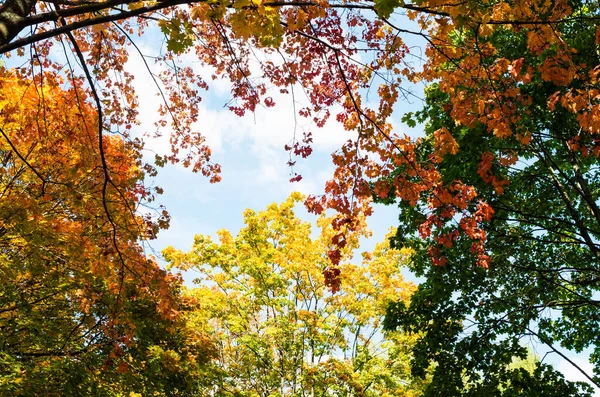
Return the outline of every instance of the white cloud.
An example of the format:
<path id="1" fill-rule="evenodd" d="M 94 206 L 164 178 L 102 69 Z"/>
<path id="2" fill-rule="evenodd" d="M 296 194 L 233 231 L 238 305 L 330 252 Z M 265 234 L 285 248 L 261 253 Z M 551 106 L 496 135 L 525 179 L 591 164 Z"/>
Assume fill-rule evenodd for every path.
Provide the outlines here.
<path id="1" fill-rule="evenodd" d="M 356 135 L 344 130 L 341 125 L 334 120 L 330 120 L 324 128 L 317 128 L 312 121 L 301 117 L 294 117 L 293 101 L 295 100 L 297 109 L 306 105 L 308 101 L 300 89 L 295 89 L 295 97 L 277 92 L 270 94 L 277 105 L 273 108 L 258 107 L 254 113 L 249 113 L 243 117 L 238 117 L 226 108 L 215 109 L 206 105 L 213 103 L 219 95 L 227 92 L 224 87 L 229 87 L 229 83 L 222 80 L 210 81 L 210 91 L 203 93 L 204 99 L 199 108 L 199 119 L 194 128 L 203 134 L 215 152 L 224 150 L 223 144 L 238 145 L 245 141 L 249 141 L 255 154 L 263 154 L 266 147 L 280 150 L 295 136 L 300 139 L 305 131 L 312 131 L 315 149 L 331 151 L 337 149 L 344 141 Z M 136 76 L 134 85 L 140 99 L 140 115 L 141 125 L 139 131 L 145 133 L 155 131 L 154 123 L 158 117 L 156 111 L 162 102 L 162 98 L 158 94 L 158 89 L 139 56 L 132 55 L 127 65 L 127 69 Z M 168 146 L 168 136 L 155 139 L 148 139 L 147 146 L 148 150 L 161 151 Z M 194 68 L 199 75 L 209 75 L 213 72 L 210 67 L 200 66 L 196 61 Z M 157 73 L 157 65 L 149 64 L 150 69 Z"/>
<path id="2" fill-rule="evenodd" d="M 213 161 L 223 164 L 223 182 L 211 186 L 205 178 L 183 169 L 180 165 L 168 167 L 159 173 L 156 183 L 164 188 L 166 193 L 159 199 L 172 214 L 172 224 L 170 230 L 161 232 L 155 244 L 156 249 L 171 245 L 188 250 L 194 233 L 210 234 L 222 227 L 235 231 L 239 226 L 244 208 L 262 209 L 270 202 L 280 202 L 293 191 L 299 191 L 305 194 L 321 194 L 326 181 L 334 174 L 329 154 L 338 149 L 347 139 L 356 139 L 356 133 L 347 131 L 334 119 L 339 107 L 331 109 L 332 116 L 323 128 L 317 128 L 312 120 L 293 115 L 295 111 L 307 105 L 308 99 L 301 88 L 294 87 L 294 96 L 279 93 L 276 89 L 270 94 L 277 105 L 273 108 L 259 106 L 255 112 L 240 118 L 222 106 L 230 96 L 229 82 L 222 80 L 212 81 L 210 77 L 213 72 L 210 68 L 201 66 L 191 55 L 184 57 L 184 63 L 193 66 L 195 71 L 209 82 L 210 88 L 208 92 L 200 92 L 204 99 L 199 105 L 199 118 L 194 128 L 205 136 L 213 152 Z M 126 67 L 135 77 L 135 88 L 140 100 L 140 120 L 139 133 L 155 131 L 154 122 L 158 119 L 157 110 L 162 100 L 157 94 L 157 88 L 140 57 L 133 53 Z M 308 131 L 312 132 L 314 153 L 307 159 L 299 158 L 293 170 L 304 177 L 300 182 L 290 183 L 291 171 L 287 164 L 289 153 L 284 150 L 284 145 L 290 142 L 295 134 L 298 140 Z M 167 135 L 156 139 L 147 139 L 147 149 L 161 153 L 169 151 L 169 139 Z M 149 63 L 150 67 L 155 74 L 159 72 L 157 64 Z"/>
<path id="3" fill-rule="evenodd" d="M 564 374 L 566 379 L 571 381 L 584 382 L 590 384 L 592 383 L 590 381 L 581 371 L 585 372 L 588 376 L 593 377 L 593 365 L 587 360 L 582 358 L 576 357 L 571 357 L 569 358 L 576 366 L 580 368 L 578 369 L 573 365 L 566 360 L 560 360 L 556 366 L 557 370 L 558 370 Z M 600 388 L 594 387 L 595 392 L 595 396 L 600 396 Z"/>

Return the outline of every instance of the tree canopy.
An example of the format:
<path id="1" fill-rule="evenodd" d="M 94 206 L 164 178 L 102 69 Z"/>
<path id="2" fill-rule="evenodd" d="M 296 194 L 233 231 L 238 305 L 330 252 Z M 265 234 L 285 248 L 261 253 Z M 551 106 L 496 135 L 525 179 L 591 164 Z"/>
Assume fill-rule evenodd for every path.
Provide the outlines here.
<path id="1" fill-rule="evenodd" d="M 305 204 L 314 213 L 335 210 L 324 283 L 334 290 L 341 288 L 344 252 L 362 230 L 364 215 L 370 215 L 372 199 L 400 205 L 401 218 L 394 246 L 412 248 L 411 269 L 426 278 L 406 308 L 401 300 L 389 309 L 388 326 L 422 334 L 415 348 L 413 369 L 418 376 L 431 365 L 437 366 L 427 393 L 468 394 L 499 392 L 510 395 L 535 386 L 559 395 L 584 393 L 542 364 L 520 384 L 506 379 L 519 375 L 507 366 L 513 356 L 525 354 L 519 342 L 529 336 L 551 348 L 592 349 L 592 361 L 598 369 L 597 332 L 598 247 L 598 154 L 600 17 L 597 2 L 581 0 L 468 0 L 456 3 L 437 0 L 260 1 L 4 0 L 0 8 L 0 54 L 26 60 L 19 67 L 1 70 L 0 104 L 3 196 L 0 204 L 3 278 L 0 313 L 3 343 L 0 358 L 11 368 L 1 386 L 9 388 L 32 379 L 56 379 L 76 362 L 119 364 L 154 351 L 167 361 L 180 356 L 180 340 L 157 341 L 133 354 L 147 323 L 166 329 L 183 320 L 179 282 L 144 253 L 142 243 L 168 225 L 168 213 L 149 204 L 161 190 L 145 187 L 143 179 L 168 162 L 181 163 L 217 182 L 221 174 L 201 131 L 194 130 L 202 94 L 211 85 L 177 57 L 192 57 L 231 84 L 230 110 L 237 115 L 276 105 L 271 95 L 305 90 L 309 103 L 295 110 L 297 119 L 311 120 L 316 129 L 334 117 L 353 137 L 332 155 L 335 170 L 322 195 L 309 197 Z M 146 136 L 169 135 L 170 149 L 148 164 L 142 159 L 143 139 L 135 132 L 141 103 L 133 88 L 134 76 L 123 67 L 131 55 L 141 55 L 163 100 L 155 129 Z M 404 119 L 408 124 L 425 123 L 425 137 L 415 138 L 398 133 L 391 120 L 412 82 L 428 82 L 423 110 Z M 162 72 L 153 75 L 135 37 L 160 31 L 165 46 L 153 55 Z M 292 170 L 296 160 L 311 155 L 314 130 L 291 136 L 288 146 L 293 181 L 302 178 Z M 421 66 L 413 64 L 406 37 L 419 37 L 426 46 Z M 41 393 L 61 390 L 57 382 L 38 383 Z M 92 380 L 95 372 L 86 369 L 81 376 Z M 193 353 L 188 369 L 198 371 Z"/>
<path id="2" fill-rule="evenodd" d="M 3 70 L 0 74 L 0 155 L 1 217 L 0 248 L 0 394 L 60 396 L 71 395 L 117 395 L 122 392 L 141 390 L 158 395 L 169 389 L 185 388 L 185 384 L 145 382 L 152 370 L 142 368 L 153 359 L 151 348 L 161 346 L 175 350 L 188 349 L 185 331 L 178 323 L 180 278 L 159 268 L 157 263 L 145 255 L 137 241 L 148 237 L 139 230 L 153 233 L 158 226 L 131 211 L 145 202 L 146 189 L 142 185 L 143 173 L 131 147 L 118 138 L 107 135 L 102 144 L 105 160 L 111 164 L 111 176 L 108 182 L 98 152 L 97 113 L 86 101 L 86 93 L 78 85 L 63 91 L 60 81 L 47 77 L 43 86 L 17 73 Z M 201 349 L 191 350 L 189 354 L 200 362 L 208 358 Z M 176 378 L 178 372 L 165 370 L 162 376 Z M 154 358 L 158 366 L 162 360 Z"/>
<path id="3" fill-rule="evenodd" d="M 594 130 L 598 104 L 585 98 L 595 98 L 596 64 L 594 55 L 585 64 L 574 44 L 565 39 L 565 31 L 595 47 L 598 40 L 596 5 L 585 2 L 555 1 L 486 2 L 475 0 L 454 4 L 436 0 L 411 3 L 391 1 L 272 2 L 222 1 L 199 2 L 65 1 L 56 2 L 7 0 L 0 9 L 1 51 L 8 55 L 12 49 L 24 56 L 29 48 L 31 66 L 23 67 L 21 73 L 39 77 L 47 73 L 63 75 L 68 82 L 80 74 L 87 80 L 88 93 L 99 115 L 98 136 L 112 132 L 132 141 L 130 130 L 136 125 L 139 103 L 131 84 L 134 77 L 123 68 L 131 53 L 140 53 L 135 37 L 157 27 L 165 37 L 166 48 L 154 57 L 165 68 L 153 78 L 164 102 L 158 110 L 161 117 L 153 134 L 169 134 L 171 152 L 156 157 L 155 166 L 178 161 L 218 182 L 221 167 L 211 161 L 211 152 L 201 131 L 193 131 L 192 124 L 197 121 L 200 93 L 211 85 L 187 66 L 174 62 L 178 55 L 194 56 L 200 64 L 214 68 L 214 78 L 228 79 L 231 84 L 230 110 L 239 115 L 254 111 L 257 106 L 273 106 L 272 92 L 293 93 L 298 88 L 307 91 L 309 104 L 296 110 L 298 118 L 308 118 L 318 127 L 332 116 L 357 135 L 332 156 L 336 170 L 323 195 L 308 198 L 307 206 L 317 214 L 329 207 L 341 214 L 334 226 L 358 227 L 360 214 L 369 214 L 372 193 L 384 197 L 390 192 L 414 205 L 422 194 L 436 194 L 440 207 L 451 201 L 461 209 L 478 198 L 476 190 L 458 180 L 450 191 L 441 187 L 440 174 L 430 165 L 415 160 L 420 141 L 395 133 L 390 118 L 399 100 L 408 95 L 405 83 L 439 80 L 450 97 L 452 119 L 464 126 L 479 122 L 499 137 L 515 136 L 520 143 L 527 146 L 530 132 L 519 112 L 527 103 L 529 95 L 521 95 L 519 84 L 527 84 L 534 75 L 565 88 L 573 79 L 581 82 L 580 86 L 557 91 L 548 105 L 561 104 L 572 113 L 581 113 L 577 119 L 584 130 Z M 520 37 L 530 57 L 498 56 L 492 37 Z M 302 137 L 293 135 L 288 146 L 292 168 L 296 157 L 310 156 L 313 131 L 306 131 Z M 417 36 L 427 43 L 423 67 L 417 69 L 409 60 L 410 51 L 402 37 Z M 443 128 L 437 133 L 436 158 L 459 149 Z M 485 178 L 500 192 L 505 182 L 492 173 Z M 480 240 L 477 236 L 480 266 L 489 263 Z M 51 55 L 57 46 L 64 51 L 66 59 L 58 60 Z M 375 99 L 368 95 L 373 85 L 378 85 Z M 403 28 L 407 18 L 414 21 L 413 28 Z M 490 215 L 486 202 L 482 202 L 480 210 Z M 340 233 L 335 239 L 342 245 L 346 237 Z M 405 173 L 393 172 L 398 167 L 406 169 Z M 105 163 L 107 178 L 112 170 Z M 335 267 L 337 254 L 330 256 Z M 293 174 L 292 181 L 302 176 Z"/>

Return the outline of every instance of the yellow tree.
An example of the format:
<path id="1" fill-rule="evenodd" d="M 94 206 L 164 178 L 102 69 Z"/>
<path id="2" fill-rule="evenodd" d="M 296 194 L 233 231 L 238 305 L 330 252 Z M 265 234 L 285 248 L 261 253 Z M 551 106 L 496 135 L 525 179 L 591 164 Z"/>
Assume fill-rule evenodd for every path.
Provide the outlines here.
<path id="1" fill-rule="evenodd" d="M 235 238 L 226 230 L 218 231 L 218 242 L 213 242 L 209 236 L 196 236 L 192 251 L 185 253 L 169 248 L 163 252 L 172 267 L 200 272 L 196 287 L 187 291 L 187 298 L 195 307 L 188 319 L 195 328 L 205 330 L 217 347 L 212 387 L 205 392 L 210 395 L 285 396 L 381 396 L 418 395 L 422 383 L 413 381 L 408 367 L 413 338 L 397 332 L 382 333 L 382 319 L 388 304 L 399 297 L 407 300 L 415 286 L 403 279 L 400 268 L 408 252 L 391 249 L 387 243 L 378 244 L 372 253 L 362 253 L 362 265 L 348 263 L 358 245 L 358 237 L 355 233 L 345 243 L 340 258 L 341 284 L 326 287 L 325 280 L 334 231 L 329 218 L 320 217 L 317 224 L 321 234 L 313 239 L 310 223 L 301 221 L 293 212 L 294 205 L 304 198 L 296 192 L 280 205 L 272 204 L 259 213 L 248 209 L 244 214 L 244 226 Z"/>

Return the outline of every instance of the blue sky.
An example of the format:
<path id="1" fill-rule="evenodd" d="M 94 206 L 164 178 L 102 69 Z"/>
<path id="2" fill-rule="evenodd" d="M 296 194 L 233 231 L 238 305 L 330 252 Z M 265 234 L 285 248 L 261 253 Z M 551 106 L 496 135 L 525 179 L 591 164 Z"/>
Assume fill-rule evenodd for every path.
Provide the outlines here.
<path id="1" fill-rule="evenodd" d="M 170 245 L 183 250 L 190 250 L 194 234 L 213 234 L 222 227 L 236 233 L 242 225 L 242 213 L 247 208 L 259 210 L 274 202 L 282 202 L 292 191 L 299 191 L 305 194 L 320 194 L 334 170 L 330 155 L 347 140 L 355 137 L 355 133 L 346 131 L 333 118 L 322 129 L 308 123 L 304 125 L 294 125 L 304 119 L 295 120 L 292 99 L 290 95 L 272 94 L 277 104 L 274 108 L 260 108 L 254 113 L 239 118 L 223 106 L 230 98 L 230 85 L 225 81 L 211 81 L 210 76 L 212 71 L 189 58 L 185 61 L 210 82 L 211 89 L 204 94 L 201 104 L 199 121 L 195 128 L 206 136 L 213 153 L 213 160 L 222 166 L 222 182 L 211 185 L 207 179 L 178 165 L 164 167 L 152 182 L 164 188 L 165 192 L 158 201 L 166 206 L 172 217 L 171 229 L 161 232 L 152 246 L 156 252 Z M 133 53 L 127 67 L 136 77 L 135 86 L 141 101 L 139 132 L 154 131 L 153 123 L 156 119 L 156 110 L 160 102 L 153 83 L 138 55 Z M 294 170 L 304 176 L 300 182 L 290 183 L 290 169 L 287 165 L 288 155 L 283 146 L 292 139 L 295 126 L 301 136 L 302 130 L 312 131 L 314 138 L 313 153 L 308 159 L 298 159 Z M 397 224 L 397 210 L 393 207 L 378 206 L 377 210 L 369 222 L 375 236 L 364 243 L 364 249 L 369 250 L 377 241 L 381 241 L 389 228 Z M 149 156 L 153 157 L 152 152 L 164 153 L 168 150 L 167 137 L 147 141 Z M 295 98 L 297 109 L 306 101 L 298 88 Z M 398 113 L 417 109 L 414 102 Z M 314 219 L 301 209 L 297 212 L 307 219 Z M 398 128 L 403 132 L 409 131 L 398 124 Z M 150 54 L 150 50 L 142 47 L 142 52 Z"/>

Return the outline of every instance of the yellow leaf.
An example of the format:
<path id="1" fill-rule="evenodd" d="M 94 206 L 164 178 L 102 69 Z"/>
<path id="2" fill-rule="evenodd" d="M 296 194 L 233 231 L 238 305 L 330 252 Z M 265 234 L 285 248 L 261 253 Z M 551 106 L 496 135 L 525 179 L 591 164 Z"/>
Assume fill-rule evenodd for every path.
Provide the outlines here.
<path id="1" fill-rule="evenodd" d="M 95 33 L 105 32 L 107 28 L 107 25 L 105 24 L 96 24 L 98 25 L 93 25 L 91 28 L 92 32 Z"/>
<path id="2" fill-rule="evenodd" d="M 127 6 L 129 10 L 135 10 L 143 7 L 144 6 L 144 2 L 142 1 L 136 1 L 138 2 L 129 3 Z"/>
<path id="3" fill-rule="evenodd" d="M 250 0 L 237 0 L 233 5 L 234 8 L 237 9 L 241 9 L 245 7 L 251 6 L 254 3 Z"/>
<path id="4" fill-rule="evenodd" d="M 204 21 L 208 19 L 207 14 L 207 13 L 210 9 L 210 6 L 206 3 L 202 3 L 193 7 L 190 14 L 191 18 L 197 20 Z"/>
<path id="5" fill-rule="evenodd" d="M 449 153 L 455 155 L 458 151 L 458 145 L 456 141 L 449 131 L 446 127 L 443 127 L 434 132 L 434 134 L 436 151 L 439 156 L 443 156 Z"/>

